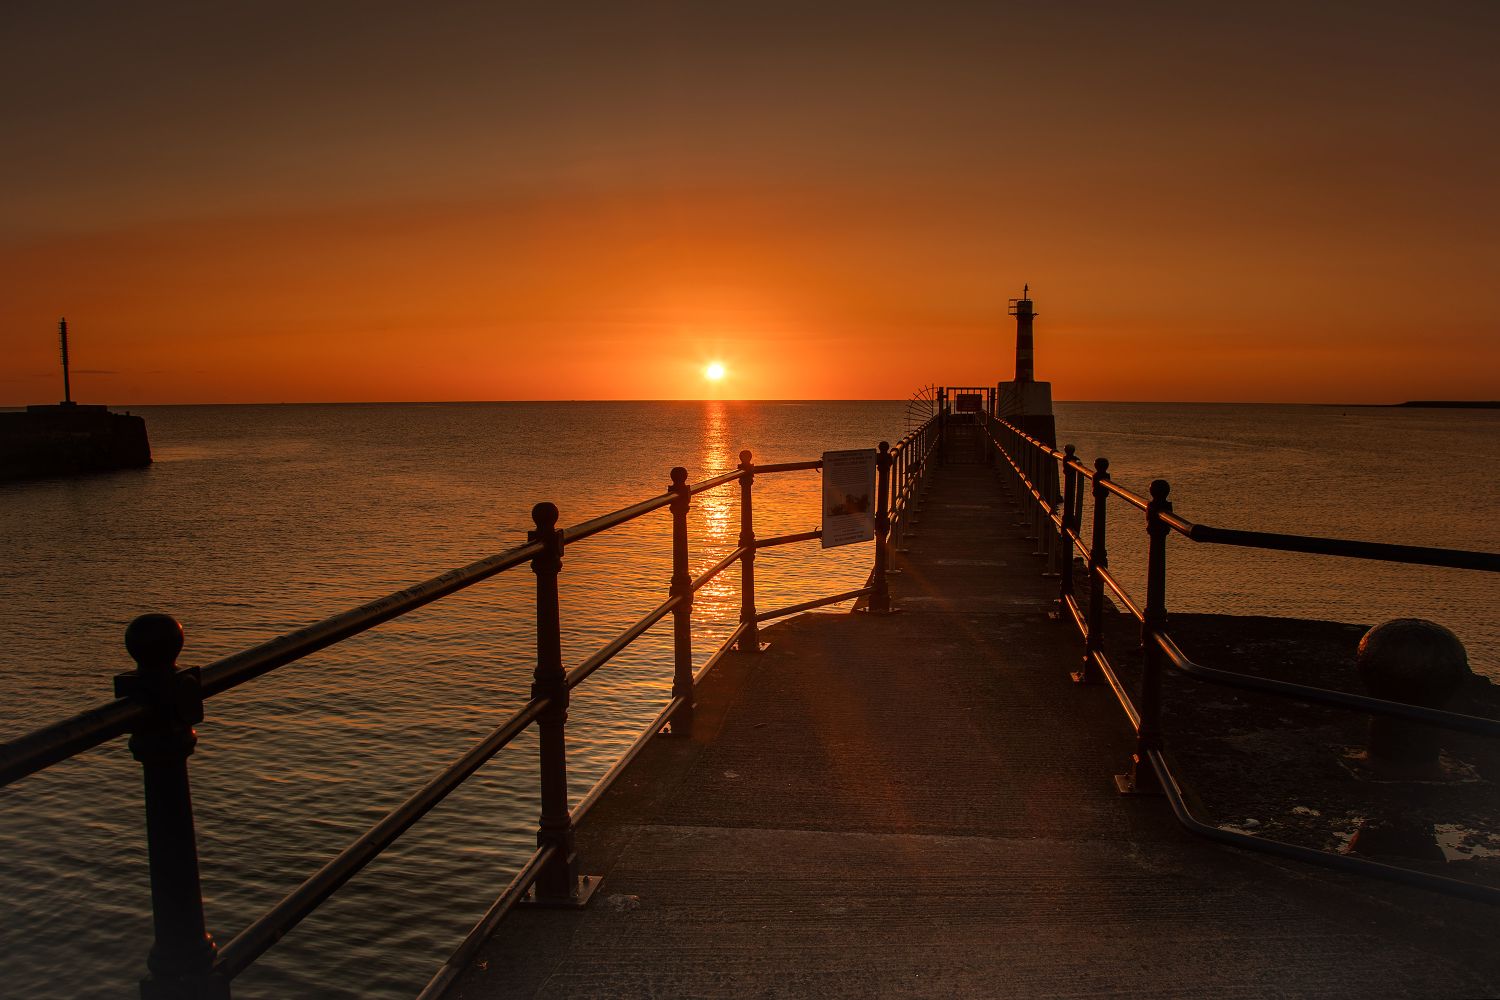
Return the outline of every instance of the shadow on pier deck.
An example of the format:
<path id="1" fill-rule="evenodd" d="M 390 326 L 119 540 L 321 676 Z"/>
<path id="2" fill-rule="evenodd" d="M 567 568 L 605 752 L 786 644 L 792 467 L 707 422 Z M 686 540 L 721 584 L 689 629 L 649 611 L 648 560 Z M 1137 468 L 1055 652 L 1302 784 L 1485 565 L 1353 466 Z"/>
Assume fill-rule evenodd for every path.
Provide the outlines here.
<path id="1" fill-rule="evenodd" d="M 1038 575 L 1031 544 L 1014 537 L 991 469 L 950 465 L 936 478 L 930 502 L 891 581 L 899 615 L 804 615 L 767 630 L 768 653 L 729 656 L 700 683 L 695 736 L 653 741 L 578 831 L 583 870 L 604 875 L 603 886 L 587 910 L 513 911 L 448 995 L 469 1000 L 506 996 L 1093 996 L 1469 997 L 1500 995 L 1494 908 L 1247 854 L 1194 838 L 1177 826 L 1162 799 L 1117 796 L 1112 776 L 1129 757 L 1133 743 L 1108 689 L 1070 684 L 1080 648 L 1072 631 L 1046 618 L 1056 587 Z"/>

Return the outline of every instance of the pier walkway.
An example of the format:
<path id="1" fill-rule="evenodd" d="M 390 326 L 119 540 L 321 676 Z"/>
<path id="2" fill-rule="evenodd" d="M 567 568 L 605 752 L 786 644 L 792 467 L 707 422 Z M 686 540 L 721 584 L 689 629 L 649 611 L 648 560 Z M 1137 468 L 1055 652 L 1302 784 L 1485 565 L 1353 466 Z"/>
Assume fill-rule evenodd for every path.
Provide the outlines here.
<path id="1" fill-rule="evenodd" d="M 497 997 L 1017 996 L 1472 997 L 1500 995 L 1494 908 L 1250 854 L 1195 838 L 1177 826 L 1162 799 L 1119 797 L 1111 777 L 1127 764 L 1133 741 L 1108 688 L 1075 686 L 1067 678 L 1081 651 L 1074 631 L 1046 618 L 1056 592 L 1010 524 L 994 472 L 977 464 L 944 467 L 891 579 L 897 615 L 808 614 L 766 630 L 767 653 L 728 656 L 700 682 L 695 735 L 654 740 L 578 830 L 582 869 L 605 879 L 588 909 L 512 911 L 448 995 L 469 1000 Z"/>

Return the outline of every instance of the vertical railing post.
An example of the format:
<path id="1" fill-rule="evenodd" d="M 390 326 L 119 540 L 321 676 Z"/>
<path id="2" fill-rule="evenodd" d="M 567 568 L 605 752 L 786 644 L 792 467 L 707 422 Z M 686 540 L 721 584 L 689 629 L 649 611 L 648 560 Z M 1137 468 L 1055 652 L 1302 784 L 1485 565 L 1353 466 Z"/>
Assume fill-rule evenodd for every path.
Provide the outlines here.
<path id="1" fill-rule="evenodd" d="M 1075 593 L 1073 567 L 1075 550 L 1071 534 L 1079 529 L 1075 519 L 1075 500 L 1077 491 L 1078 475 L 1072 464 L 1075 458 L 1075 445 L 1067 444 L 1064 449 L 1065 458 L 1064 469 L 1064 489 L 1062 519 L 1062 529 L 1059 541 L 1061 555 L 1059 593 L 1059 621 L 1068 621 L 1071 617 L 1066 600 Z"/>
<path id="2" fill-rule="evenodd" d="M 531 511 L 535 528 L 528 535 L 529 542 L 540 543 L 540 550 L 531 560 L 536 586 L 536 663 L 531 691 L 532 699 L 547 699 L 547 706 L 537 718 L 541 805 L 537 841 L 539 847 L 553 847 L 553 854 L 538 874 L 529 903 L 551 907 L 582 907 L 599 884 L 598 877 L 579 877 L 573 825 L 569 808 L 565 733 L 570 697 L 562 659 L 558 578 L 561 571 L 564 544 L 563 533 L 557 526 L 559 511 L 553 503 L 537 503 Z"/>
<path id="3" fill-rule="evenodd" d="M 1075 493 L 1075 503 L 1073 512 L 1072 521 L 1075 531 L 1081 534 L 1082 517 L 1086 491 L 1083 486 L 1086 477 L 1079 471 L 1077 478 L 1077 487 Z"/>
<path id="4" fill-rule="evenodd" d="M 1161 788 L 1150 758 L 1151 753 L 1162 748 L 1161 723 L 1161 687 L 1163 652 L 1156 638 L 1165 628 L 1167 621 L 1166 600 L 1166 542 L 1170 529 L 1162 515 L 1172 513 L 1172 504 L 1168 499 L 1170 487 L 1167 481 L 1158 479 L 1152 482 L 1150 488 L 1151 499 L 1146 510 L 1148 541 L 1146 600 L 1141 630 L 1143 661 L 1138 708 L 1140 716 L 1136 748 L 1130 773 L 1115 776 L 1117 785 L 1122 794 L 1160 794 Z"/>
<path id="5" fill-rule="evenodd" d="M 906 522 L 906 510 L 902 507 L 903 495 L 903 465 L 909 442 L 898 442 L 897 449 L 892 452 L 891 497 L 890 504 L 891 529 L 888 539 L 888 546 L 901 552 L 901 536 Z"/>
<path id="6" fill-rule="evenodd" d="M 1054 452 L 1044 452 L 1043 491 L 1047 499 L 1047 504 L 1043 526 L 1047 567 L 1042 576 L 1050 578 L 1059 577 L 1061 572 L 1059 560 L 1063 547 L 1064 535 L 1060 527 L 1061 518 L 1054 522 L 1054 515 L 1058 513 L 1059 499 L 1055 491 L 1057 487 L 1057 460 Z"/>
<path id="7" fill-rule="evenodd" d="M 1017 499 L 1017 514 L 1019 518 L 1017 525 L 1023 529 L 1021 533 L 1022 537 L 1026 537 L 1026 528 L 1029 516 L 1028 499 L 1026 492 L 1025 477 L 1026 456 L 1024 452 L 1024 442 L 1016 432 L 1012 431 L 1011 437 L 1013 444 L 1015 495 Z"/>
<path id="8" fill-rule="evenodd" d="M 946 388 L 940 387 L 938 390 L 937 431 L 938 465 L 946 464 L 946 448 L 947 392 Z"/>
<path id="9" fill-rule="evenodd" d="M 754 478 L 753 456 L 751 450 L 742 450 L 740 454 L 740 504 L 741 524 L 738 545 L 744 551 L 741 557 L 741 591 L 742 595 L 740 620 L 745 629 L 739 640 L 737 648 L 742 653 L 758 653 L 762 651 L 756 618 L 755 582 L 754 571 L 756 552 L 756 541 L 753 525 L 752 490 Z"/>
<path id="10" fill-rule="evenodd" d="M 906 485 L 907 494 L 903 513 L 902 544 L 906 545 L 908 536 L 912 531 L 912 526 L 918 523 L 921 506 L 922 452 L 923 438 L 920 434 L 909 443 L 915 454 L 907 460 Z"/>
<path id="11" fill-rule="evenodd" d="M 1029 461 L 1028 477 L 1030 481 L 1029 489 L 1035 491 L 1036 495 L 1030 497 L 1032 520 L 1030 528 L 1032 539 L 1036 541 L 1037 547 L 1033 552 L 1033 556 L 1045 556 L 1045 532 L 1044 517 L 1042 505 L 1042 467 L 1045 457 L 1036 441 L 1027 441 L 1027 450 Z"/>
<path id="12" fill-rule="evenodd" d="M 1108 459 L 1100 457 L 1095 461 L 1095 475 L 1092 493 L 1093 499 L 1092 535 L 1088 563 L 1089 588 L 1087 621 L 1088 631 L 1082 669 L 1072 675 L 1074 681 L 1087 684 L 1096 683 L 1101 679 L 1098 661 L 1103 639 L 1103 619 L 1104 585 L 1099 570 L 1109 568 L 1106 545 L 1107 525 L 1106 515 L 1108 491 L 1104 484 L 1109 480 Z"/>
<path id="13" fill-rule="evenodd" d="M 1022 437 L 1020 445 L 1023 458 L 1024 478 L 1024 509 L 1026 517 L 1026 533 L 1024 537 L 1028 540 L 1039 540 L 1040 533 L 1038 525 L 1039 507 L 1036 497 L 1032 496 L 1032 491 L 1036 486 L 1038 478 L 1036 469 L 1037 453 L 1034 443 Z"/>
<path id="14" fill-rule="evenodd" d="M 669 593 L 680 600 L 673 612 L 674 666 L 672 693 L 674 699 L 682 699 L 680 706 L 670 718 L 672 736 L 691 737 L 694 722 L 692 643 L 691 629 L 693 596 L 689 566 L 687 521 L 691 499 L 691 490 L 687 483 L 687 469 L 675 466 L 670 473 L 671 484 L 669 490 L 674 496 L 670 506 L 672 521 L 672 569 Z"/>
<path id="15" fill-rule="evenodd" d="M 137 665 L 134 671 L 115 676 L 115 696 L 135 699 L 146 704 L 148 716 L 129 738 L 130 751 L 143 767 L 147 845 L 155 938 L 147 959 L 148 974 L 140 983 L 142 1000 L 221 1000 L 229 997 L 229 981 L 213 973 L 217 949 L 205 921 L 187 762 L 197 743 L 194 726 L 203 719 L 203 702 L 198 668 L 178 670 L 175 663 L 184 643 L 181 625 L 169 615 L 150 614 L 137 617 L 125 631 L 125 646 Z"/>
<path id="16" fill-rule="evenodd" d="M 992 418 L 995 407 L 995 400 L 996 388 L 987 386 L 986 391 L 985 413 L 981 417 L 980 422 L 983 433 L 981 438 L 986 458 L 986 465 L 992 467 L 996 464 L 996 457 L 993 444 L 989 438 L 988 420 Z"/>
<path id="17" fill-rule="evenodd" d="M 888 556 L 887 548 L 889 525 L 889 510 L 888 501 L 891 461 L 888 441 L 880 441 L 877 457 L 876 515 L 874 525 L 875 556 L 872 577 L 873 592 L 870 596 L 869 606 L 870 612 L 883 613 L 891 611 L 887 576 Z"/>

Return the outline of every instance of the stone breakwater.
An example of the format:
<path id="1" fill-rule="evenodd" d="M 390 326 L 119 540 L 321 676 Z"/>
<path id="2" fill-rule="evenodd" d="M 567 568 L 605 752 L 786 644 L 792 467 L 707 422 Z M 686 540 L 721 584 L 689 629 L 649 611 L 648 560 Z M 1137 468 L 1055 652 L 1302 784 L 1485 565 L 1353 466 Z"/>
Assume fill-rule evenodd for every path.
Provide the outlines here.
<path id="1" fill-rule="evenodd" d="M 29 407 L 23 412 L 0 413 L 0 481 L 71 475 L 150 465 L 151 451 L 143 417 L 110 412 L 105 406 L 63 404 Z"/>
<path id="2" fill-rule="evenodd" d="M 1216 821 L 1241 832 L 1323 850 L 1362 854 L 1399 866 L 1500 887 L 1500 745 L 1481 736 L 1443 730 L 1434 733 L 1441 746 L 1440 769 L 1433 776 L 1403 780 L 1382 775 L 1368 760 L 1369 715 L 1206 684 L 1167 671 L 1163 693 L 1164 735 L 1169 753 L 1201 807 Z M 1356 669 L 1356 650 L 1369 625 L 1287 618 L 1184 614 L 1171 616 L 1170 631 L 1188 655 L 1210 666 L 1356 694 L 1369 694 Z M 1500 718 L 1500 687 L 1484 676 L 1469 675 L 1446 709 L 1483 718 Z M 1133 691 L 1139 679 L 1140 657 L 1135 626 L 1121 615 L 1116 628 L 1106 630 L 1106 648 L 1124 683 Z M 1371 836 L 1387 829 L 1404 831 L 1401 838 Z M 1390 849 L 1373 849 L 1388 840 Z"/>

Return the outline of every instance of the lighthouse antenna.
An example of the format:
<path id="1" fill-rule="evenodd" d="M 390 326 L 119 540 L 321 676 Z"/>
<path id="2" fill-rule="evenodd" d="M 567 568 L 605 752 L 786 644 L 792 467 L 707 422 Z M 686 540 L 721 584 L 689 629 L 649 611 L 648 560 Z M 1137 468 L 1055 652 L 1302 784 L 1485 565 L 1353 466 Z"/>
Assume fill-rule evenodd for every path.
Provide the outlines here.
<path id="1" fill-rule="evenodd" d="M 61 318 L 59 322 L 60 351 L 64 380 L 65 397 L 63 401 L 65 405 L 71 405 L 68 336 L 67 323 L 65 318 Z"/>

